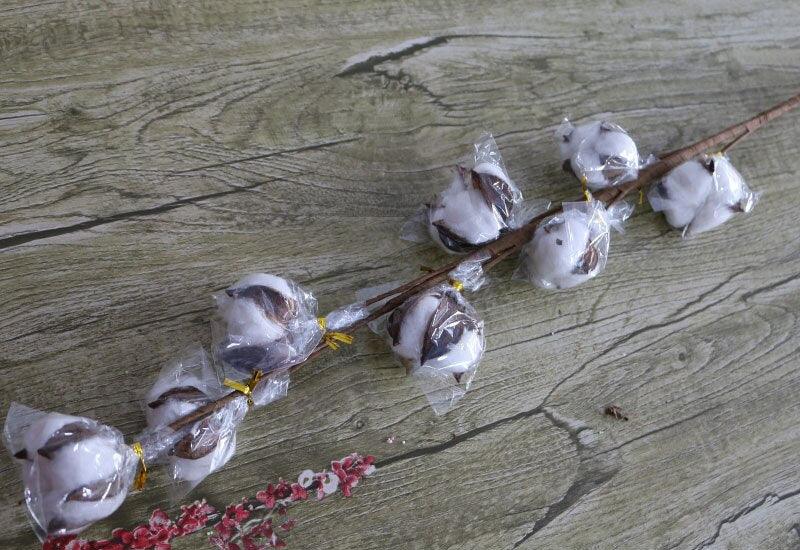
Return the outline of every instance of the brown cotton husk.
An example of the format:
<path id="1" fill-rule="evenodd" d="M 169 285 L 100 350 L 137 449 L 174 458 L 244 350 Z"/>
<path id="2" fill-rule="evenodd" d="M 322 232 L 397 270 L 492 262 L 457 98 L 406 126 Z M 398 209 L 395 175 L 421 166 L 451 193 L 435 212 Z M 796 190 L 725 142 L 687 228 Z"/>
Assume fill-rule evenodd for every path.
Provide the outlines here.
<path id="1" fill-rule="evenodd" d="M 457 301 L 452 293 L 446 292 L 440 295 L 439 304 L 433 314 L 427 328 L 421 354 L 420 363 L 425 364 L 430 360 L 445 355 L 453 345 L 459 341 L 467 329 L 478 330 L 477 320 L 467 314 L 463 306 Z"/>
<path id="2" fill-rule="evenodd" d="M 165 404 L 168 400 L 172 398 L 189 403 L 206 403 L 209 399 L 206 393 L 193 386 L 183 386 L 170 389 L 161 394 L 154 400 L 148 403 L 148 407 L 154 409 Z"/>
<path id="3" fill-rule="evenodd" d="M 487 204 L 495 210 L 507 224 L 511 216 L 513 207 L 516 201 L 516 190 L 506 181 L 492 174 L 482 173 L 476 172 L 474 169 L 470 171 L 470 175 L 473 186 L 481 192 Z"/>
<path id="4" fill-rule="evenodd" d="M 228 289 L 225 291 L 228 296 L 233 298 L 246 299 L 252 300 L 263 312 L 265 316 L 278 323 L 285 324 L 298 314 L 299 306 L 298 301 L 272 288 L 261 285 L 253 285 L 240 289 Z"/>
<path id="5" fill-rule="evenodd" d="M 74 422 L 64 426 L 52 434 L 44 445 L 37 450 L 38 454 L 45 458 L 50 459 L 54 454 L 65 446 L 78 444 L 87 438 L 95 435 L 98 433 L 95 427 L 85 422 Z"/>

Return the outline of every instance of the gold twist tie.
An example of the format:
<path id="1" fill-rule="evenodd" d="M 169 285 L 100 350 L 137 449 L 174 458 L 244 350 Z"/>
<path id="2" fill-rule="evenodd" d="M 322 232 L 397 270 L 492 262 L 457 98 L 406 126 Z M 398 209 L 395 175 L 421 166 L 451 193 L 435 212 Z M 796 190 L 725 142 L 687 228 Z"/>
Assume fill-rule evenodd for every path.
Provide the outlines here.
<path id="1" fill-rule="evenodd" d="M 582 176 L 580 182 L 581 180 L 582 191 L 587 202 L 591 202 L 593 197 L 587 186 L 588 180 L 586 176 L 584 176 L 586 175 Z"/>
<path id="2" fill-rule="evenodd" d="M 143 448 L 140 442 L 135 442 L 130 446 L 139 459 L 139 467 L 135 476 L 133 486 L 134 490 L 139 491 L 143 489 L 146 483 L 148 476 L 148 472 L 144 457 L 144 453 Z"/>
<path id="3" fill-rule="evenodd" d="M 252 396 L 253 391 L 263 376 L 263 372 L 260 370 L 254 370 L 250 379 L 246 384 L 228 378 L 224 378 L 223 385 L 241 393 L 247 397 L 247 402 L 249 407 L 252 407 L 254 404 Z"/>
<path id="4" fill-rule="evenodd" d="M 450 286 L 456 290 L 458 292 L 462 292 L 464 288 L 464 286 L 462 282 L 456 279 L 451 279 L 447 282 L 449 282 Z"/>
<path id="5" fill-rule="evenodd" d="M 644 204 L 644 193 L 643 189 L 640 189 L 639 192 L 639 201 L 638 203 L 640 206 Z"/>
<path id="6" fill-rule="evenodd" d="M 335 351 L 341 347 L 340 344 L 345 344 L 349 345 L 353 343 L 354 339 L 353 336 L 343 332 L 327 331 L 327 325 L 326 318 L 320 316 L 317 321 L 321 329 L 324 331 L 323 338 L 324 343 L 331 349 Z"/>

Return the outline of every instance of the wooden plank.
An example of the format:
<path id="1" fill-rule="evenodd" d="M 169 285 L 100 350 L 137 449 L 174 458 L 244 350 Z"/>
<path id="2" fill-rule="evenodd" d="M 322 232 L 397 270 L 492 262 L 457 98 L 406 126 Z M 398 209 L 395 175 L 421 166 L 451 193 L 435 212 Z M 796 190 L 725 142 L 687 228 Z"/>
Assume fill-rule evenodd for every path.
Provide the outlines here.
<path id="1" fill-rule="evenodd" d="M 560 171 L 550 133 L 561 118 L 611 117 L 631 131 L 643 150 L 664 151 L 708 134 L 796 93 L 799 14 L 793 2 L 674 2 L 646 7 L 632 1 L 586 6 L 579 2 L 328 2 L 115 2 L 11 0 L 0 7 L 0 347 L 0 406 L 13 402 L 96 417 L 134 436 L 145 424 L 139 401 L 159 366 L 192 342 L 208 343 L 209 294 L 245 273 L 262 269 L 297 279 L 318 294 L 323 312 L 348 302 L 357 288 L 416 275 L 418 265 L 444 262 L 438 251 L 397 239 L 401 222 L 447 181 L 449 168 L 482 129 L 494 131 L 512 175 L 528 197 L 562 200 L 576 197 L 576 184 Z M 301 506 L 291 544 L 299 548 L 788 548 L 797 547 L 800 501 L 797 356 L 800 265 L 796 216 L 800 151 L 795 114 L 781 119 L 735 147 L 733 160 L 763 197 L 754 213 L 700 238 L 683 241 L 646 207 L 639 209 L 623 235 L 613 235 L 611 257 L 604 275 L 571 292 L 546 293 L 509 280 L 514 265 L 500 266 L 490 288 L 470 297 L 487 322 L 488 353 L 469 394 L 452 413 L 436 419 L 413 382 L 401 375 L 380 340 L 363 333 L 352 348 L 300 370 L 287 398 L 247 417 L 236 457 L 195 491 L 222 506 L 281 476 L 288 477 L 355 450 L 377 455 L 381 468 L 351 498 Z M 35 547 L 22 510 L 15 465 L 0 458 L 0 547 Z M 154 507 L 167 505 L 165 478 L 157 473 L 148 488 L 88 534 L 137 523 Z M 610 401 L 623 406 L 631 421 L 614 421 L 599 412 Z M 176 546 L 202 546 L 200 534 Z"/>

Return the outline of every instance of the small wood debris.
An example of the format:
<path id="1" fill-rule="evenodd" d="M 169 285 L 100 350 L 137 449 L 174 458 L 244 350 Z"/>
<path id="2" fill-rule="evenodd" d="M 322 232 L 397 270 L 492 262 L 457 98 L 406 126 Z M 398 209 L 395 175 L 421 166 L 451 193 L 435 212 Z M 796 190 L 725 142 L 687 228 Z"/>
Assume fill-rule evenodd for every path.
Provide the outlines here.
<path id="1" fill-rule="evenodd" d="M 603 409 L 603 413 L 608 416 L 610 416 L 618 420 L 628 421 L 629 419 L 619 406 L 613 404 L 609 404 Z"/>

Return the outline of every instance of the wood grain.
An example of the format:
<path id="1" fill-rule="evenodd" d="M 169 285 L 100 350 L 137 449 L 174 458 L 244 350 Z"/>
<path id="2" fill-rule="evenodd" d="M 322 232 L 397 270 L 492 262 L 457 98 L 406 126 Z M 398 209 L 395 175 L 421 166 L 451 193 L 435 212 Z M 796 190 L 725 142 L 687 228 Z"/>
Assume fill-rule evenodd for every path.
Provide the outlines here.
<path id="1" fill-rule="evenodd" d="M 435 249 L 398 240 L 401 221 L 448 180 L 448 167 L 468 154 L 471 141 L 484 129 L 494 132 L 511 174 L 529 198 L 573 198 L 576 184 L 561 172 L 550 134 L 561 118 L 610 117 L 631 131 L 644 151 L 667 151 L 709 134 L 796 93 L 800 77 L 800 15 L 794 2 L 575 2 L 324 2 L 53 1 L 7 0 L 0 8 L 0 402 L 4 412 L 11 401 L 98 418 L 133 436 L 145 425 L 140 400 L 160 366 L 193 342 L 208 343 L 209 294 L 248 272 L 264 270 L 293 278 L 318 294 L 323 312 L 350 301 L 354 289 L 415 275 L 420 264 L 435 265 L 447 260 Z M 451 413 L 438 419 L 377 338 L 362 332 L 354 346 L 298 372 L 288 397 L 247 417 L 234 460 L 194 491 L 219 506 L 354 450 L 377 455 L 380 469 L 349 498 L 300 506 L 290 544 L 296 548 L 797 548 L 800 544 L 799 401 L 800 226 L 796 223 L 800 188 L 797 114 L 782 118 L 737 145 L 732 159 L 762 197 L 755 211 L 697 239 L 683 240 L 646 207 L 639 208 L 623 235 L 612 235 L 612 254 L 604 274 L 572 292 L 546 293 L 509 280 L 513 265 L 499 267 L 491 287 L 471 297 L 487 324 L 488 352 L 469 393 Z M 21 508 L 16 465 L 5 455 L 0 460 L 0 547 L 32 549 L 36 545 Z M 156 474 L 148 488 L 88 535 L 136 523 L 167 501 L 164 476 Z M 611 402 L 621 405 L 631 419 L 623 423 L 601 414 Z M 202 534 L 176 546 L 203 547 Z"/>

